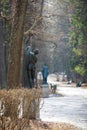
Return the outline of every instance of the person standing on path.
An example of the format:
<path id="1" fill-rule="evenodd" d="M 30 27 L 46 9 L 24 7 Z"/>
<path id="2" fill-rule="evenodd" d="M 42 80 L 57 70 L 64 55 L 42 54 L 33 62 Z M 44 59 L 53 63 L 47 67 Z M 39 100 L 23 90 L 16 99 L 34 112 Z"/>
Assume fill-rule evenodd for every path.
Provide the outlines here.
<path id="1" fill-rule="evenodd" d="M 43 84 L 47 84 L 47 77 L 49 73 L 49 70 L 47 64 L 44 64 L 42 71 L 43 79 Z"/>
<path id="2" fill-rule="evenodd" d="M 38 51 L 40 50 L 36 49 L 33 51 L 31 51 L 31 47 L 29 47 L 29 50 L 27 52 L 27 73 L 29 85 L 29 88 L 33 88 L 35 84 L 35 76 L 36 70 L 37 56 L 36 55 L 40 52 Z"/>

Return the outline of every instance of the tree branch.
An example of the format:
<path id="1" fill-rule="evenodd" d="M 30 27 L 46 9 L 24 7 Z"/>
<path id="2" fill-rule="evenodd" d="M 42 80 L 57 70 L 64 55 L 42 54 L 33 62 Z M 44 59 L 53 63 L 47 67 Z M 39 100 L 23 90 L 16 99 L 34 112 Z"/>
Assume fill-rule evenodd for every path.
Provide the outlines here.
<path id="1" fill-rule="evenodd" d="M 36 20 L 36 18 L 33 24 L 30 28 L 30 29 L 25 32 L 24 31 L 24 35 L 30 34 L 34 34 L 34 30 L 33 32 L 34 27 L 38 24 L 37 23 L 43 19 L 44 18 L 40 17 Z"/>
<path id="2" fill-rule="evenodd" d="M 7 16 L 4 14 L 2 13 L 4 12 L 0 12 L 0 16 L 4 19 L 8 21 L 12 20 L 14 16 L 13 17 Z"/>

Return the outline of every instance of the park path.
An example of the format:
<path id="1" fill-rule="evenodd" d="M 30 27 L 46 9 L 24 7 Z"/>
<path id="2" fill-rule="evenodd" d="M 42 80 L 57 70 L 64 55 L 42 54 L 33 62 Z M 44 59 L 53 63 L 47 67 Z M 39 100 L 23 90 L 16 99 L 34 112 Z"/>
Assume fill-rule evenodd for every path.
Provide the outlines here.
<path id="1" fill-rule="evenodd" d="M 41 108 L 40 112 L 40 116 L 41 120 L 51 122 L 64 122 L 74 124 L 76 126 L 81 128 L 81 130 L 87 130 L 87 89 L 85 89 L 81 87 L 72 87 L 71 85 L 63 84 L 60 83 L 57 88 L 58 93 L 61 93 L 57 95 L 53 94 L 49 95 L 49 97 L 48 98 L 44 98 L 42 102 L 44 101 L 43 107 Z"/>

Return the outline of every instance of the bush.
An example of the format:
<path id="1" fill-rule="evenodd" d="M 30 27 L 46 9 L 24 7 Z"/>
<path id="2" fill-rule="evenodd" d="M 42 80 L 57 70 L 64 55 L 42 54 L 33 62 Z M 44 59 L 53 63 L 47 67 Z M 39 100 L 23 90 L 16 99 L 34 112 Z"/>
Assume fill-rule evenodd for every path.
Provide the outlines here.
<path id="1" fill-rule="evenodd" d="M 23 129 L 27 124 L 29 127 L 29 119 L 34 118 L 35 120 L 37 112 L 39 112 L 39 106 L 40 100 L 42 93 L 41 95 L 41 90 L 39 89 L 25 89 L 24 88 L 20 89 L 0 90 L 0 128 L 3 130 L 23 130 Z"/>
<path id="2" fill-rule="evenodd" d="M 0 90 L 0 116 L 4 115 L 6 117 L 10 117 L 12 119 L 24 117 L 24 118 L 31 118 L 32 115 L 39 105 L 40 101 L 41 93 L 41 91 L 37 89 L 14 89 L 10 90 Z M 30 117 L 29 116 L 30 114 Z"/>

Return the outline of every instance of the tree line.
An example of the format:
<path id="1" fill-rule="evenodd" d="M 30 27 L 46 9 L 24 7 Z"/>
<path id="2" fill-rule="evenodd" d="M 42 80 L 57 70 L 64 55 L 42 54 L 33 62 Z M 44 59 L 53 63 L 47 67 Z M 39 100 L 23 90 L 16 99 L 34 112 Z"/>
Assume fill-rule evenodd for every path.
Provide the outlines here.
<path id="1" fill-rule="evenodd" d="M 71 0 L 71 4 L 73 9 L 73 11 L 70 21 L 70 25 L 69 38 L 69 42 L 71 50 L 71 55 L 70 66 L 71 70 L 75 73 L 78 73 L 76 74 L 81 76 L 84 81 L 87 81 L 87 1 L 85 0 L 80 0 L 74 1 L 76 0 Z"/>
<path id="2" fill-rule="evenodd" d="M 38 30 L 40 29 L 39 27 L 37 31 L 36 24 L 37 24 L 39 20 L 41 20 L 43 9 L 44 0 L 43 0 L 40 2 L 39 2 L 36 0 L 32 1 L 28 0 L 23 0 L 19 1 L 19 0 L 16 1 L 12 0 L 13 1 L 7 0 L 8 1 L 1 0 L 0 3 L 0 13 L 1 11 L 0 18 L 0 85 L 1 87 L 8 86 L 11 88 L 18 87 L 20 84 L 21 58 L 22 48 L 23 44 L 22 43 L 26 36 L 29 41 L 27 42 L 30 42 L 32 35 L 38 35 Z M 70 19 L 70 23 L 69 40 L 69 48 L 67 48 L 71 50 L 69 52 L 70 54 L 67 62 L 68 64 L 68 71 L 75 74 L 80 75 L 81 78 L 86 81 L 87 77 L 87 44 L 86 46 L 87 40 L 87 4 L 86 0 L 80 0 L 74 1 L 76 0 L 70 0 L 71 5 L 73 10 L 72 15 Z M 40 3 L 39 10 L 39 14 L 38 16 L 38 12 L 36 8 L 37 7 L 36 4 L 39 3 Z M 27 5 L 29 5 L 28 8 L 29 8 L 27 12 Z M 32 16 L 32 18 L 30 17 L 28 16 Z M 29 17 L 29 19 L 26 18 Z M 25 37 L 23 36 L 26 35 Z M 27 17 L 26 15 L 27 13 Z M 24 32 L 25 30 L 25 34 Z M 2 33 L 3 31 L 3 35 Z"/>

